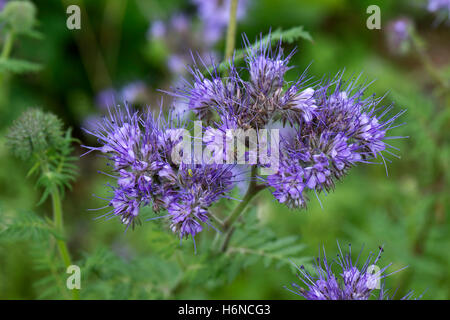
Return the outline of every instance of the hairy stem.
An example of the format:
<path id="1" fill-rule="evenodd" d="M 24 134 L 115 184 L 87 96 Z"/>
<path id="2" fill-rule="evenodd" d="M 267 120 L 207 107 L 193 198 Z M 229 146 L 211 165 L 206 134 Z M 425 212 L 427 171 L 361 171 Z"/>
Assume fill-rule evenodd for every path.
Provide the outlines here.
<path id="1" fill-rule="evenodd" d="M 0 57 L 1 60 L 5 60 L 9 58 L 13 46 L 14 40 L 14 33 L 11 31 L 9 31 L 6 36 L 5 40 Z M 7 100 L 8 90 L 7 84 L 3 84 L 4 77 L 6 76 L 5 73 L 0 73 L 0 83 L 3 87 L 3 91 L 0 95 L 0 104 L 2 107 Z"/>
<path id="2" fill-rule="evenodd" d="M 246 193 L 243 199 L 239 204 L 233 211 L 229 217 L 224 221 L 223 225 L 223 229 L 225 233 L 224 241 L 221 247 L 221 251 L 224 252 L 227 248 L 229 242 L 234 231 L 232 227 L 235 222 L 245 211 L 248 205 L 257 193 L 266 187 L 263 185 L 257 185 L 256 180 L 256 173 L 257 167 L 253 165 L 250 179 L 250 183 Z"/>
<path id="3" fill-rule="evenodd" d="M 6 36 L 5 41 L 0 58 L 3 59 L 7 59 L 9 56 L 11 52 L 14 40 L 14 34 L 11 30 L 10 32 L 8 32 Z"/>
<path id="4" fill-rule="evenodd" d="M 236 18 L 237 12 L 238 0 L 231 0 L 230 11 L 229 22 L 228 26 L 226 39 L 225 56 L 225 61 L 227 61 L 232 57 L 235 46 L 235 42 L 236 26 L 237 23 Z"/>
<path id="5" fill-rule="evenodd" d="M 53 212 L 54 223 L 57 231 L 59 233 L 62 235 L 64 234 L 63 219 L 61 199 L 59 190 L 55 187 L 52 193 L 51 193 Z M 66 268 L 66 269 L 72 264 L 70 256 L 65 240 L 60 239 L 56 239 L 56 242 L 59 249 L 60 254 Z M 79 300 L 79 289 L 72 289 L 72 300 Z"/>

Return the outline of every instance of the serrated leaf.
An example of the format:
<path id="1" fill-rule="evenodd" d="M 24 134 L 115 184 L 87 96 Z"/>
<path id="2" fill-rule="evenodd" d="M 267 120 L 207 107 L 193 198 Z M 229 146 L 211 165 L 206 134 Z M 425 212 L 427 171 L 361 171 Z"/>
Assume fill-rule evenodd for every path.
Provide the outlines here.
<path id="1" fill-rule="evenodd" d="M 42 70 L 42 65 L 24 60 L 10 58 L 8 59 L 0 59 L 0 73 L 9 72 L 19 74 L 27 73 L 32 72 L 37 72 L 41 70 Z"/>
<path id="2" fill-rule="evenodd" d="M 30 240 L 42 240 L 46 238 L 50 235 L 52 235 L 62 240 L 62 236 L 57 233 L 53 226 L 48 223 L 43 219 L 32 212 L 20 212 L 0 231 L 0 240 L 5 241 Z"/>

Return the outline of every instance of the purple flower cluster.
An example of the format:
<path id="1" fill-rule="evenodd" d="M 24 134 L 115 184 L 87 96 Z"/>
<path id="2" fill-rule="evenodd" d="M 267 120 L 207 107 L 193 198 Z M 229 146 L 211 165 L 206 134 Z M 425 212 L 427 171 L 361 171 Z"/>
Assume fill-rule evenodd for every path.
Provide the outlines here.
<path id="1" fill-rule="evenodd" d="M 186 100 L 190 110 L 194 111 L 198 118 L 210 125 L 216 113 L 221 120 L 214 125 L 218 127 L 228 127 L 247 129 L 263 129 L 277 118 L 291 122 L 301 118 L 310 119 L 317 108 L 313 95 L 314 89 L 305 87 L 307 83 L 304 75 L 287 89 L 283 90 L 284 85 L 288 85 L 284 78 L 285 73 L 289 69 L 288 64 L 291 54 L 284 58 L 280 45 L 273 53 L 269 41 L 260 41 L 260 45 L 254 48 L 247 42 L 247 49 L 246 62 L 250 77 L 249 81 L 244 80 L 241 76 L 239 71 L 234 64 L 230 64 L 228 77 L 222 77 L 215 67 L 208 78 L 202 71 L 202 67 L 195 65 L 190 70 L 194 82 L 187 81 L 182 88 L 176 90 L 173 95 Z"/>
<path id="2" fill-rule="evenodd" d="M 365 88 L 357 87 L 356 80 L 345 83 L 342 79 L 342 74 L 335 79 L 319 86 L 312 97 L 315 108 L 311 115 L 302 119 L 290 118 L 296 120 L 297 124 L 291 121 L 294 126 L 290 135 L 281 140 L 280 170 L 267 178 L 268 185 L 275 189 L 274 196 L 281 202 L 292 208 L 305 207 L 307 199 L 303 192 L 308 189 L 317 192 L 334 190 L 335 181 L 343 177 L 351 167 L 360 162 L 369 162 L 379 156 L 384 160 L 382 153 L 390 146 L 385 141 L 387 131 L 391 128 L 394 121 L 400 114 L 385 118 L 391 108 L 377 108 L 382 98 L 373 97 L 363 98 Z"/>
<path id="3" fill-rule="evenodd" d="M 184 132 L 184 124 L 170 116 L 168 120 L 160 116 L 155 118 L 150 111 L 144 115 L 130 111 L 129 107 L 122 109 L 118 107 L 110 111 L 109 117 L 103 119 L 94 131 L 85 130 L 99 139 L 100 147 L 85 147 L 91 150 L 95 150 L 107 155 L 112 162 L 112 166 L 118 186 L 112 186 L 113 193 L 109 204 L 113 209 L 104 216 L 111 217 L 118 216 L 124 225 L 133 227 L 139 220 L 139 212 L 141 207 L 151 205 L 154 212 L 158 213 L 162 210 L 167 210 L 167 214 L 157 218 L 166 217 L 170 219 L 171 229 L 179 234 L 180 238 L 185 238 L 189 235 L 194 236 L 203 229 L 204 224 L 209 225 L 209 217 L 208 208 L 215 202 L 226 195 L 234 187 L 232 167 L 228 165 L 223 166 L 202 164 L 177 164 L 173 161 L 172 154 L 174 148 L 181 139 Z"/>
<path id="4" fill-rule="evenodd" d="M 349 244 L 349 252 L 344 255 L 338 243 L 339 253 L 336 260 L 329 262 L 324 251 L 322 259 L 319 255 L 314 264 L 314 275 L 307 271 L 304 266 L 297 267 L 299 273 L 297 275 L 307 288 L 304 288 L 296 283 L 290 284 L 294 290 L 288 290 L 309 300 L 367 300 L 373 297 L 381 300 L 393 298 L 384 287 L 384 283 L 383 279 L 392 274 L 403 269 L 401 269 L 386 275 L 386 271 L 390 264 L 380 269 L 376 264 L 380 259 L 383 250 L 380 246 L 379 253 L 375 255 L 371 252 L 365 262 L 361 266 L 359 262 L 362 250 L 354 263 L 351 254 L 351 247 Z M 412 297 L 413 292 L 410 292 L 401 299 L 408 299 Z M 380 290 L 377 296 L 373 291 L 378 289 Z"/>
<path id="5" fill-rule="evenodd" d="M 386 134 L 399 114 L 389 118 L 390 107 L 379 106 L 382 98 L 365 95 L 368 85 L 358 85 L 359 78 L 345 81 L 341 73 L 334 78 L 312 83 L 304 71 L 295 82 L 287 82 L 285 77 L 292 54 L 284 55 L 281 46 L 271 48 L 271 41 L 262 39 L 254 47 L 245 39 L 247 47 L 245 58 L 246 68 L 240 68 L 231 60 L 226 77 L 221 75 L 215 65 L 207 77 L 196 64 L 189 69 L 194 81 L 185 81 L 182 87 L 171 93 L 205 124 L 200 140 L 195 133 L 198 122 L 194 122 L 194 153 L 180 154 L 179 144 L 183 145 L 188 126 L 171 113 L 167 119 L 161 115 L 155 118 L 150 110 L 144 115 L 117 107 L 92 130 L 85 130 L 99 139 L 100 147 L 86 147 L 106 154 L 111 161 L 117 182 L 109 204 L 113 208 L 106 216 L 118 216 L 125 225 L 132 226 L 139 221 L 140 208 L 150 205 L 156 213 L 165 210 L 170 221 L 172 230 L 181 237 L 194 236 L 209 224 L 208 208 L 221 198 L 226 197 L 235 186 L 248 176 L 250 158 L 257 161 L 250 164 L 266 169 L 269 165 L 258 157 L 262 149 L 268 151 L 270 158 L 277 162 L 276 171 L 257 177 L 265 186 L 269 187 L 277 200 L 291 208 L 305 208 L 308 200 L 308 192 L 318 193 L 334 189 L 335 182 L 346 174 L 351 167 L 361 162 L 368 163 L 379 157 L 385 160 L 382 152 L 389 153 Z M 260 130 L 269 130 L 276 127 L 281 128 L 281 137 L 259 135 Z M 256 141 L 239 136 L 234 136 L 232 132 L 254 132 Z M 181 157 L 191 157 L 190 161 L 175 162 L 171 155 L 176 149 Z M 233 146 L 235 138 L 242 139 L 239 152 L 228 147 Z M 197 144 L 200 144 L 201 155 L 195 152 Z"/>
<path id="6" fill-rule="evenodd" d="M 279 141 L 279 168 L 277 172 L 264 178 L 265 183 L 272 188 L 275 199 L 291 208 L 306 208 L 307 198 L 306 191 L 311 190 L 316 193 L 333 190 L 336 180 L 342 178 L 353 165 L 362 162 L 369 162 L 378 157 L 385 161 L 382 152 L 391 147 L 386 142 L 386 132 L 393 127 L 393 122 L 400 114 L 390 117 L 388 115 L 392 108 L 380 106 L 381 98 L 364 95 L 368 86 L 358 85 L 358 78 L 345 81 L 341 72 L 335 78 L 312 84 L 304 72 L 293 84 L 285 81 L 285 74 L 290 68 L 289 61 L 293 53 L 285 56 L 280 45 L 273 49 L 269 41 L 260 41 L 258 46 L 251 46 L 246 39 L 247 51 L 245 60 L 249 78 L 245 80 L 236 66 L 231 61 L 227 77 L 220 75 L 217 67 L 206 77 L 197 65 L 190 70 L 195 81 L 187 81 L 183 87 L 174 91 L 173 95 L 184 100 L 191 111 L 211 128 L 224 132 L 228 129 L 253 129 L 257 131 L 272 126 L 277 123 L 281 124 L 285 133 Z"/>

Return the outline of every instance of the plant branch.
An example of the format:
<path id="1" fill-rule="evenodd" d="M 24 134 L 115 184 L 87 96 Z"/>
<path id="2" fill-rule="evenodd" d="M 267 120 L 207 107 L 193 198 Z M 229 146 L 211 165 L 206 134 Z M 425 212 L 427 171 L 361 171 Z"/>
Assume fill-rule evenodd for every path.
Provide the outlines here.
<path id="1" fill-rule="evenodd" d="M 233 211 L 229 217 L 224 221 L 223 225 L 223 229 L 225 233 L 225 238 L 223 243 L 221 247 L 221 252 L 224 252 L 226 250 L 232 234 L 234 230 L 232 227 L 236 220 L 244 213 L 247 206 L 258 192 L 265 189 L 265 185 L 258 185 L 256 182 L 256 173 L 257 167 L 253 165 L 250 179 L 250 183 L 246 193 L 243 199 L 239 204 Z"/>
<path id="2" fill-rule="evenodd" d="M 9 56 L 11 52 L 14 40 L 14 33 L 11 31 L 7 33 L 1 55 L 1 59 L 5 59 L 6 60 Z"/>
<path id="3" fill-rule="evenodd" d="M 51 194 L 52 199 L 53 215 L 54 222 L 57 232 L 62 235 L 64 234 L 63 219 L 61 200 L 60 193 L 57 187 L 55 187 Z M 60 239 L 56 239 L 56 242 L 59 249 L 60 254 L 66 268 L 67 269 L 71 265 L 72 265 L 70 256 L 65 240 Z M 72 300 L 79 300 L 79 289 L 72 289 Z"/>
<path id="4" fill-rule="evenodd" d="M 238 0 L 232 0 L 230 6 L 230 13 L 226 39 L 225 56 L 225 61 L 227 61 L 232 57 L 235 47 L 236 25 L 237 23 L 236 18 L 237 12 Z"/>

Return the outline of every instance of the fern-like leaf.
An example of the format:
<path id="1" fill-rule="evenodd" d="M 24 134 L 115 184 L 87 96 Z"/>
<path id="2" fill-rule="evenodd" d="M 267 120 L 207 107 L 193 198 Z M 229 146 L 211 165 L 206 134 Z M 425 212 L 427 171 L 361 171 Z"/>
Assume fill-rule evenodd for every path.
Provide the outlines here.
<path id="1" fill-rule="evenodd" d="M 25 73 L 36 72 L 42 70 L 42 65 L 32 62 L 24 60 L 10 58 L 8 59 L 0 59 L 0 73 L 9 72 L 17 74 L 21 74 Z"/>

